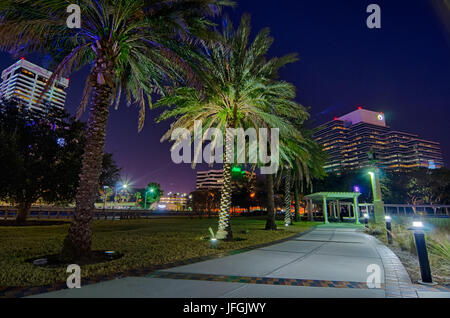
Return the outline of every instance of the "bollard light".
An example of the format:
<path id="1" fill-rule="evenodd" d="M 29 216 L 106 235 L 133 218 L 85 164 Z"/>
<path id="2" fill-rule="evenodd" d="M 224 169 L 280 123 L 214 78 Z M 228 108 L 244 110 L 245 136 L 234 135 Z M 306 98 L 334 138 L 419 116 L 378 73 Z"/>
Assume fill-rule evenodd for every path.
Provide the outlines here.
<path id="1" fill-rule="evenodd" d="M 413 228 L 419 229 L 423 229 L 423 227 L 424 227 L 422 222 L 418 221 L 414 221 L 413 224 Z"/>
<path id="2" fill-rule="evenodd" d="M 391 233 L 392 229 L 391 224 L 391 217 L 389 216 L 385 216 L 386 226 L 387 234 L 388 244 L 392 245 L 392 237 Z"/>
<path id="3" fill-rule="evenodd" d="M 365 213 L 364 215 L 364 219 L 365 227 L 368 228 L 368 222 L 370 217 L 368 213 Z"/>
<path id="4" fill-rule="evenodd" d="M 431 271 L 429 263 L 428 255 L 425 238 L 425 231 L 424 233 L 425 228 L 422 222 L 418 221 L 414 221 L 411 228 L 407 229 L 414 231 L 414 235 L 417 253 L 418 256 L 422 280 L 419 280 L 419 283 L 427 285 L 437 285 L 434 282 L 433 284 Z"/>

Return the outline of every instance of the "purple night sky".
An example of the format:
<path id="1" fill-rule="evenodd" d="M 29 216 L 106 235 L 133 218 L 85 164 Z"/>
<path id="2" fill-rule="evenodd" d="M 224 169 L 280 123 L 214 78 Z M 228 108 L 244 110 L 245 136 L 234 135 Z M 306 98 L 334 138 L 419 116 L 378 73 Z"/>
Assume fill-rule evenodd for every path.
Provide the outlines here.
<path id="1" fill-rule="evenodd" d="M 251 13 L 254 32 L 268 26 L 276 40 L 270 53 L 277 56 L 297 51 L 301 60 L 282 71 L 282 78 L 292 82 L 297 86 L 297 101 L 310 108 L 311 116 L 315 124 L 320 124 L 354 110 L 359 105 L 371 110 L 385 112 L 387 124 L 397 130 L 415 133 L 424 138 L 440 142 L 447 167 L 450 156 L 449 123 L 450 107 L 450 36 L 428 1 L 376 1 L 382 8 L 382 30 L 371 30 L 366 27 L 366 6 L 374 1 L 355 0 L 339 1 L 330 0 L 310 1 L 279 0 L 275 2 L 267 0 L 251 1 L 240 0 L 236 9 L 226 11 L 237 23 L 242 13 Z M 106 151 L 112 152 L 122 171 L 123 178 L 134 182 L 134 186 L 139 187 L 151 182 L 159 182 L 166 192 L 189 192 L 195 189 L 195 171 L 187 164 L 177 165 L 171 162 L 169 142 L 160 143 L 160 138 L 168 128 L 169 123 L 155 124 L 154 119 L 161 111 L 148 112 L 144 130 L 138 135 L 137 128 L 138 109 L 134 106 L 127 107 L 123 102 L 118 111 L 111 110 L 107 134 Z M 87 68 L 71 75 L 66 107 L 70 113 L 74 114 L 80 101 Z M 15 61 L 8 54 L 0 53 L 0 69 L 4 69 Z M 45 67 L 43 58 L 27 57 L 30 61 Z M 202 170 L 207 166 L 202 165 L 198 168 Z M 86 113 L 82 119 L 87 120 Z"/>

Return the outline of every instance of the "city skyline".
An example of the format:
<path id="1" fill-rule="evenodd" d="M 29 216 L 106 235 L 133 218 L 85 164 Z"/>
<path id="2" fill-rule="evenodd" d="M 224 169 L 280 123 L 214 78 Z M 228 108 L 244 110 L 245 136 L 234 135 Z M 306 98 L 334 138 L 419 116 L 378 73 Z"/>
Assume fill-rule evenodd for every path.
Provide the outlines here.
<path id="1" fill-rule="evenodd" d="M 292 82 L 296 85 L 299 102 L 310 108 L 312 126 L 316 126 L 344 113 L 348 113 L 360 104 L 365 108 L 383 111 L 389 119 L 391 126 L 399 130 L 416 133 L 424 138 L 440 142 L 446 167 L 450 156 L 450 141 L 444 139 L 448 136 L 447 119 L 449 113 L 450 87 L 448 54 L 449 50 L 446 34 L 432 8 L 424 1 L 418 1 L 415 6 L 406 7 L 380 0 L 383 10 L 381 30 L 369 30 L 365 25 L 367 1 L 350 1 L 344 4 L 325 1 L 326 4 L 296 3 L 281 1 L 276 7 L 258 6 L 243 2 L 234 10 L 226 10 L 235 22 L 244 12 L 252 12 L 254 33 L 264 27 L 270 27 L 277 47 L 270 53 L 275 56 L 292 52 L 298 52 L 301 60 L 281 74 L 282 78 Z M 159 183 L 166 192 L 190 192 L 195 189 L 196 171 L 209 169 L 208 165 L 200 165 L 193 171 L 189 165 L 175 165 L 170 158 L 170 143 L 159 143 L 160 139 L 169 126 L 168 122 L 155 124 L 154 119 L 162 110 L 153 110 L 148 117 L 142 134 L 137 133 L 137 107 L 127 108 L 122 100 L 119 111 L 111 111 L 105 151 L 112 152 L 119 166 L 123 167 L 122 174 L 124 178 L 134 181 L 135 187 L 143 187 L 150 181 Z M 81 97 L 83 81 L 88 70 L 84 68 L 71 76 L 67 97 L 66 108 L 71 114 L 75 113 Z M 3 70 L 17 60 L 6 54 L 1 54 L 0 66 Z M 28 60 L 46 68 L 46 57 L 26 56 Z M 88 118 L 86 113 L 81 120 Z"/>

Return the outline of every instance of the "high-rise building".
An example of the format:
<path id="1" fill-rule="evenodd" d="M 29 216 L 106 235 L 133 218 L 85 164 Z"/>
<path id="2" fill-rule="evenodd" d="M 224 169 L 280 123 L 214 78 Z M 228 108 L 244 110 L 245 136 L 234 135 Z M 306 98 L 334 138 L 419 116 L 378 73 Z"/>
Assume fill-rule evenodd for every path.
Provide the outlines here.
<path id="1" fill-rule="evenodd" d="M 198 171 L 197 174 L 197 184 L 196 189 L 199 190 L 220 189 L 222 187 L 223 183 L 223 171 L 221 170 L 208 170 L 206 171 Z"/>
<path id="2" fill-rule="evenodd" d="M 327 172 L 338 172 L 344 170 L 361 169 L 370 165 L 368 153 L 372 152 L 380 167 L 392 171 L 402 171 L 418 167 L 423 167 L 432 169 L 443 167 L 443 158 L 439 143 L 422 139 L 417 135 L 394 130 L 388 127 L 383 113 L 362 109 L 360 106 L 357 110 L 326 123 L 318 128 L 314 135 L 314 139 L 323 146 L 324 151 L 328 154 L 328 161 L 324 167 Z"/>
<path id="3" fill-rule="evenodd" d="M 223 174 L 223 170 L 209 170 L 205 171 L 197 171 L 197 185 L 196 189 L 200 190 L 221 189 L 224 181 Z M 240 176 L 240 180 L 244 180 L 249 181 L 252 186 L 256 181 L 256 175 L 254 172 L 244 171 L 237 167 L 235 167 L 233 171 L 233 177 L 234 179 L 233 186 L 235 186 L 235 181 L 240 181 L 235 178 L 234 177 L 236 174 L 234 171 L 236 169 Z"/>
<path id="4" fill-rule="evenodd" d="M 52 73 L 49 71 L 22 58 L 22 59 L 12 65 L 3 71 L 1 76 L 2 82 L 0 85 L 0 98 L 7 100 L 14 100 L 18 102 L 19 106 L 28 106 L 32 111 L 41 112 L 46 112 L 46 108 L 49 104 L 58 108 L 63 109 L 65 104 L 66 94 L 65 90 L 69 84 L 69 79 L 62 78 L 55 82 L 49 89 L 39 104 L 39 98 L 41 93 Z"/>

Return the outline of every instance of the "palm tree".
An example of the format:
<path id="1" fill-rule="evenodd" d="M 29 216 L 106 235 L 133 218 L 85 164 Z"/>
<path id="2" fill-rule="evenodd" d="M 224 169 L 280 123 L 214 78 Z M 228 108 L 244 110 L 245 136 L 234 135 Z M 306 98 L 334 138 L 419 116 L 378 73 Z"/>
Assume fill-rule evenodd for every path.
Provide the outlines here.
<path id="1" fill-rule="evenodd" d="M 267 174 L 266 176 L 267 198 L 267 217 L 266 221 L 265 230 L 277 230 L 277 228 L 275 220 L 275 214 L 274 193 L 274 184 L 273 175 L 271 174 Z"/>
<path id="2" fill-rule="evenodd" d="M 266 55 L 273 42 L 268 29 L 264 29 L 256 35 L 254 40 L 250 43 L 250 19 L 249 15 L 243 15 L 240 25 L 236 30 L 228 19 L 224 19 L 224 27 L 218 42 L 210 46 L 204 48 L 202 58 L 199 63 L 199 74 L 204 86 L 204 92 L 200 92 L 196 89 L 183 87 L 174 90 L 170 96 L 162 98 L 156 105 L 177 105 L 175 109 L 167 111 L 160 116 L 158 121 L 175 117 L 176 121 L 172 125 L 170 130 L 163 136 L 162 141 L 170 138 L 173 131 L 179 128 L 187 129 L 192 135 L 196 121 L 202 121 L 203 131 L 211 127 L 219 129 L 225 137 L 225 162 L 223 166 L 224 182 L 222 187 L 217 238 L 231 240 L 232 233 L 229 215 L 231 200 L 231 170 L 235 160 L 231 152 L 234 138 L 229 128 L 248 128 L 275 127 L 280 129 L 280 135 L 296 132 L 294 126 L 282 117 L 275 114 L 275 107 L 278 114 L 295 114 L 303 111 L 299 105 L 291 101 L 295 96 L 295 88 L 292 84 L 275 79 L 281 67 L 296 60 L 296 55 L 292 54 L 279 58 L 266 59 Z"/>
<path id="3" fill-rule="evenodd" d="M 312 188 L 312 180 L 321 178 L 326 174 L 323 167 L 326 161 L 326 155 L 322 150 L 319 144 L 314 141 L 312 137 L 312 132 L 304 128 L 302 120 L 295 120 L 296 127 L 300 130 L 301 134 L 295 138 L 286 138 L 280 142 L 280 151 L 282 159 L 284 172 L 279 175 L 284 175 L 285 189 L 285 224 L 292 224 L 290 209 L 291 205 L 291 192 L 292 186 L 294 187 L 295 205 L 295 220 L 298 220 L 299 206 L 299 190 L 303 191 L 307 187 Z"/>
<path id="4" fill-rule="evenodd" d="M 229 5 L 233 3 L 225 0 L 180 0 L 176 1 L 156 0 L 82 0 L 75 2 L 81 7 L 81 29 L 69 29 L 66 25 L 67 14 L 66 10 L 71 1 L 64 0 L 2 0 L 0 7 L 0 49 L 16 54 L 50 53 L 57 63 L 53 73 L 46 85 L 45 90 L 52 86 L 55 80 L 89 64 L 90 68 L 78 114 L 79 116 L 91 101 L 87 136 L 78 191 L 76 198 L 76 210 L 63 250 L 64 258 L 73 259 L 90 255 L 92 238 L 91 225 L 93 220 L 92 209 L 97 192 L 97 187 L 105 141 L 106 128 L 110 107 L 115 102 L 116 110 L 119 104 L 121 93 L 125 93 L 128 104 L 137 104 L 139 108 L 138 130 L 143 129 L 146 105 L 151 105 L 151 95 L 155 93 L 163 94 L 170 83 L 179 82 L 200 85 L 189 65 L 193 52 L 192 45 L 199 36 L 207 36 L 210 23 L 205 17 L 218 15 L 222 5 Z"/>
<path id="5" fill-rule="evenodd" d="M 285 220 L 284 220 L 286 225 L 292 225 L 291 212 L 291 169 L 287 168 L 284 178 L 285 193 L 284 198 L 285 216 Z"/>
<path id="6" fill-rule="evenodd" d="M 313 131 L 301 127 L 302 134 L 304 137 L 304 142 L 300 145 L 303 145 L 309 154 L 306 158 L 305 162 L 302 162 L 298 156 L 294 162 L 294 168 L 292 168 L 295 206 L 295 213 L 294 217 L 295 221 L 298 221 L 299 215 L 299 191 L 305 191 L 308 187 L 313 192 L 313 180 L 321 179 L 326 176 L 324 166 L 328 155 L 323 151 L 321 146 L 312 138 Z"/>

